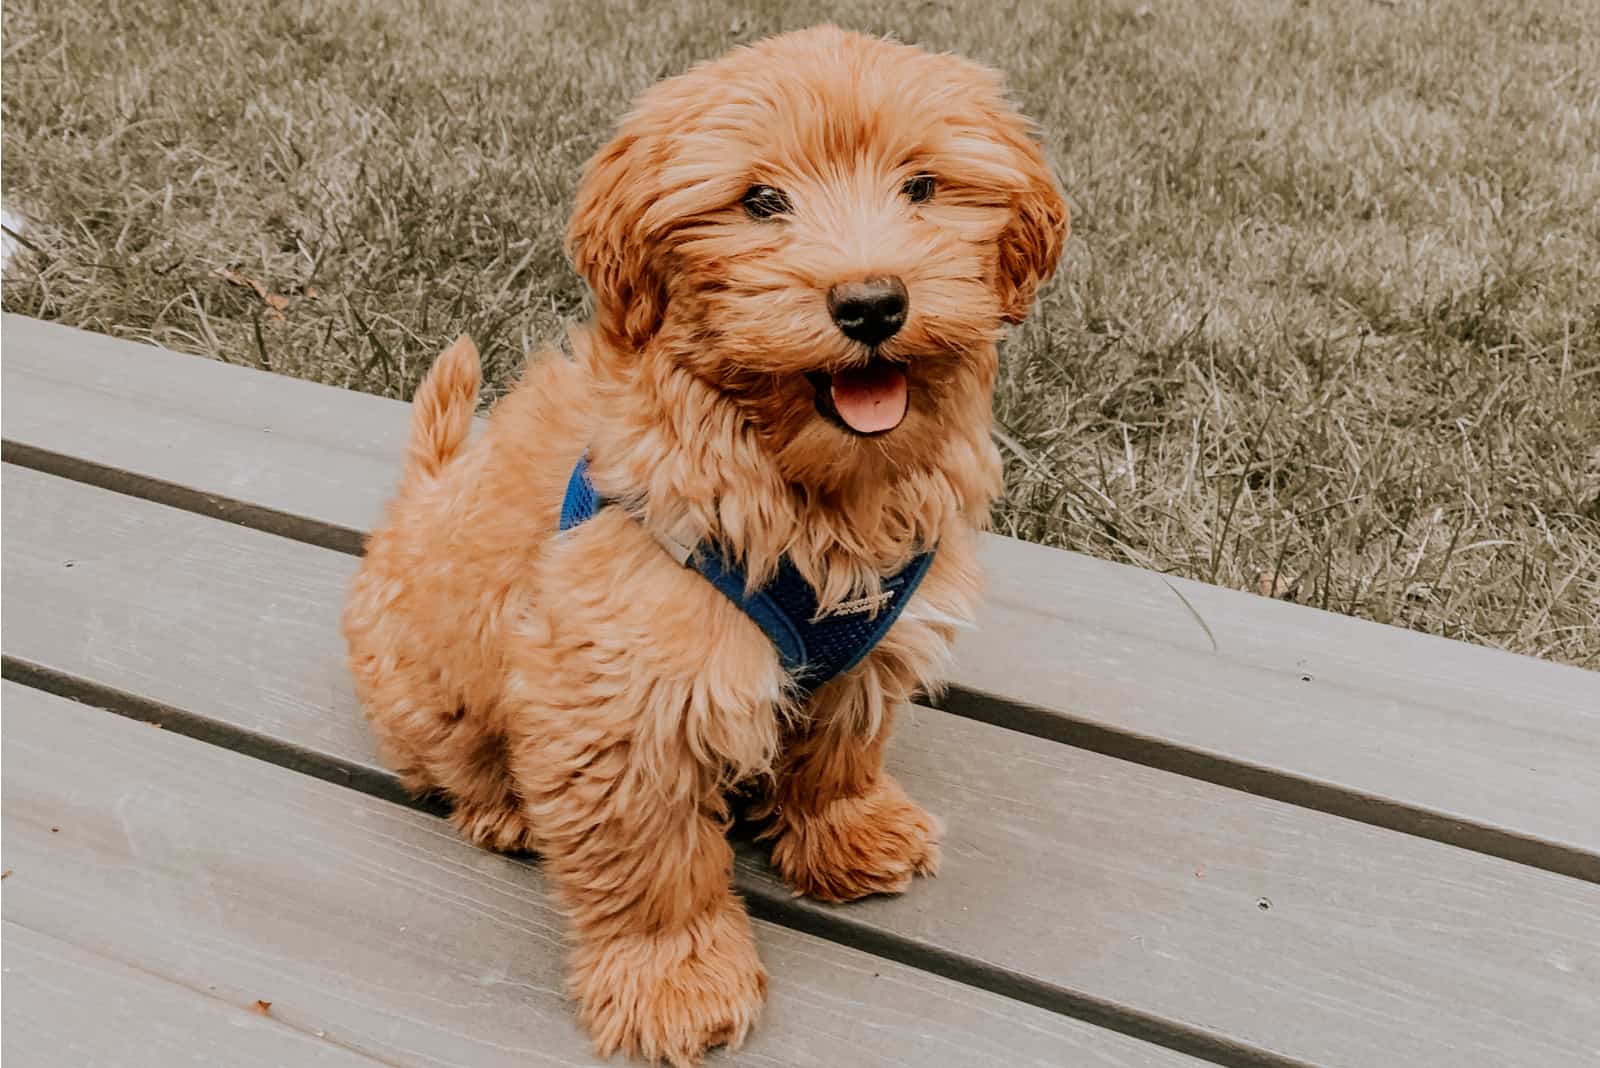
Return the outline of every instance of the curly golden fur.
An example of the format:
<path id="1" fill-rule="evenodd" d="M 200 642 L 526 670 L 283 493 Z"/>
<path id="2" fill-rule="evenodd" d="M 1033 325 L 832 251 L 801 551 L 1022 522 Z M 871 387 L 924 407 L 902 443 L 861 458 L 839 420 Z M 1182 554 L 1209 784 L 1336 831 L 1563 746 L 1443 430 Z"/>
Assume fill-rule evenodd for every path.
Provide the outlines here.
<path id="1" fill-rule="evenodd" d="M 957 628 L 972 618 L 981 581 L 974 546 L 1001 481 L 989 414 L 1002 324 L 1019 320 L 1054 267 L 1068 227 L 1065 206 L 1026 122 L 1005 102 L 995 73 L 955 57 L 824 27 L 766 40 L 654 86 L 585 170 L 570 231 L 571 255 L 594 295 L 595 319 L 572 334 L 575 357 L 537 356 L 476 441 L 468 441 L 480 383 L 477 352 L 465 337 L 441 355 L 417 394 L 408 464 L 384 525 L 372 535 L 344 617 L 352 671 L 383 753 L 413 790 L 444 794 L 460 832 L 486 848 L 537 851 L 573 928 L 570 987 L 598 1049 L 691 1065 L 709 1045 L 740 1043 L 759 1013 L 767 985 L 746 914 L 731 889 L 728 787 L 756 782 L 775 866 L 794 889 L 832 902 L 901 890 L 938 867 L 938 826 L 882 768 L 882 751 L 896 707 L 939 682 Z M 935 563 L 902 617 L 863 663 L 802 699 L 763 632 L 710 584 L 662 550 L 661 541 L 719 546 L 761 583 L 786 553 L 829 607 L 869 594 L 925 547 L 938 545 Z M 904 367 L 907 412 L 888 433 L 856 434 L 824 413 L 815 377 L 882 358 Z M 910 300 L 903 328 L 873 349 L 846 336 L 830 317 L 827 290 L 846 281 L 895 276 Z M 588 450 L 593 483 L 614 506 L 558 537 L 559 504 L 574 461 Z M 740 202 L 756 184 L 784 191 L 788 212 L 757 219 Z M 906 196 L 915 176 L 933 176 L 932 197 Z"/>

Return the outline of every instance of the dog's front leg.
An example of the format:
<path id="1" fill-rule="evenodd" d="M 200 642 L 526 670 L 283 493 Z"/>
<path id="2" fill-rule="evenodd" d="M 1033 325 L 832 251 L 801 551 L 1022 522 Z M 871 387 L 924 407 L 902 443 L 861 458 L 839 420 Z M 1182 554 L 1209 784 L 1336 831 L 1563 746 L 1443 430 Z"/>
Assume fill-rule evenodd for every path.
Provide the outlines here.
<path id="1" fill-rule="evenodd" d="M 667 754 L 640 744 L 637 735 L 618 728 L 631 718 L 611 711 L 597 715 L 598 724 L 567 722 L 565 731 L 519 753 L 517 775 L 549 876 L 572 923 L 575 941 L 568 987 L 580 1004 L 580 1017 L 603 1057 L 618 1051 L 680 1066 L 694 1064 L 709 1046 L 741 1043 L 765 1000 L 766 974 L 757 956 L 749 919 L 731 888 L 732 852 L 725 838 L 725 809 L 717 773 L 682 752 Z"/>
<path id="2" fill-rule="evenodd" d="M 772 862 L 795 891 L 826 901 L 846 901 L 877 893 L 903 893 L 915 875 L 937 874 L 941 824 L 907 796 L 895 779 L 883 767 L 883 754 L 892 716 L 869 738 L 853 725 L 825 716 L 786 747 L 774 796 L 773 821 L 766 835 L 775 839 Z"/>

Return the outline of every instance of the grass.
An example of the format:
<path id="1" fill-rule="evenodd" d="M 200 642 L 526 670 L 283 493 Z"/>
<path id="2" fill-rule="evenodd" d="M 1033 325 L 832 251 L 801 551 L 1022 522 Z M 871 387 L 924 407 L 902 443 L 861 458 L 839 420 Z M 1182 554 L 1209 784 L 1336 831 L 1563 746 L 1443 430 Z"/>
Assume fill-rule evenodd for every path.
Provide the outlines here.
<path id="1" fill-rule="evenodd" d="M 4 205 L 27 219 L 27 248 L 6 270 L 5 309 L 364 390 L 406 397 L 441 344 L 464 329 L 480 340 L 492 383 L 503 388 L 527 351 L 585 308 L 559 244 L 578 168 L 640 87 L 743 40 L 825 19 L 967 54 L 1008 70 L 1014 95 L 1042 123 L 1076 214 L 1062 275 L 1009 343 L 996 408 L 1008 457 L 1008 493 L 996 525 L 1024 538 L 1519 652 L 1600 668 L 1600 28 L 1596 0 L 1498 4 L 1460 0 L 1209 0 L 1189 5 L 1064 0 L 1054 3 L 742 3 L 304 2 L 256 5 L 18 0 L 6 4 L 3 31 Z M 282 305 L 217 273 L 231 269 Z"/>

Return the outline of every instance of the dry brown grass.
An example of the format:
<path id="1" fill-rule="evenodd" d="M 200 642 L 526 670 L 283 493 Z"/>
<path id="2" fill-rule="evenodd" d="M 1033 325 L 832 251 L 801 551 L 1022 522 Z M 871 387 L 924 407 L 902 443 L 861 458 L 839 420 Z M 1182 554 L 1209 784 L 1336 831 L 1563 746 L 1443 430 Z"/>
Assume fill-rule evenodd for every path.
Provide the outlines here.
<path id="1" fill-rule="evenodd" d="M 1600 663 L 1600 201 L 1600 4 L 1544 0 L 1512 5 L 1445 0 L 1047 4 L 923 3 L 886 16 L 883 3 L 616 5 L 562 2 L 307 3 L 246 8 L 186 0 L 152 5 L 26 0 L 5 6 L 4 202 L 28 218 L 29 250 L 7 272 L 6 309 L 361 389 L 406 396 L 441 343 L 463 329 L 480 339 L 492 381 L 503 385 L 528 349 L 582 311 L 583 297 L 558 243 L 578 168 L 639 87 L 744 39 L 826 19 L 984 58 L 1010 72 L 1015 94 L 1044 127 L 1076 213 L 1064 274 L 1010 344 L 998 406 L 1011 463 L 1000 528 L 1028 538 L 1247 589 L 1276 574 L 1281 593 L 1330 609 L 1593 667 Z M 254 293 L 214 273 L 229 266 L 288 298 L 281 319 Z"/>

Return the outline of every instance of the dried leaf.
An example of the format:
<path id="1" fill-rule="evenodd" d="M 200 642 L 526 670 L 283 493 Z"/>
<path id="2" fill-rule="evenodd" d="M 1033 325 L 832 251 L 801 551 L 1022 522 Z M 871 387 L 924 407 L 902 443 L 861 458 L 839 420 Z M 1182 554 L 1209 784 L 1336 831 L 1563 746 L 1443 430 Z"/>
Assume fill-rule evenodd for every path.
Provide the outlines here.
<path id="1" fill-rule="evenodd" d="M 232 285 L 253 290 L 268 309 L 267 315 L 272 318 L 281 318 L 283 311 L 290 305 L 287 297 L 273 292 L 262 282 L 229 268 L 220 268 L 213 273 Z"/>
<path id="2" fill-rule="evenodd" d="M 1260 595 L 1276 599 L 1292 599 L 1299 580 L 1292 576 L 1272 571 L 1263 571 L 1257 576 L 1256 589 Z"/>
<path id="3" fill-rule="evenodd" d="M 270 1016 L 270 1011 L 272 1002 L 258 999 L 250 1006 L 250 1011 L 262 1016 Z"/>

